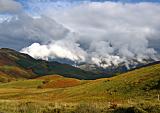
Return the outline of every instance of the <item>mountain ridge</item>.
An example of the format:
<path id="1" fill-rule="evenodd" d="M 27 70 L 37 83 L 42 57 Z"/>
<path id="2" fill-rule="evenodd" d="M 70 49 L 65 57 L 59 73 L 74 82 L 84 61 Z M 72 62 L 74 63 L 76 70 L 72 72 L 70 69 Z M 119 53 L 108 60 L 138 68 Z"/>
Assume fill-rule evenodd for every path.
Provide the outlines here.
<path id="1" fill-rule="evenodd" d="M 87 68 L 83 69 L 79 67 L 78 68 L 70 65 L 68 64 L 64 64 L 54 61 L 47 61 L 39 59 L 35 59 L 30 56 L 27 54 L 21 53 L 17 51 L 7 48 L 1 48 L 0 51 L 0 72 L 6 77 L 0 77 L 3 79 L 0 81 L 8 81 L 16 79 L 32 79 L 37 77 L 41 77 L 41 76 L 57 74 L 66 77 L 79 79 L 92 80 L 102 78 L 106 78 L 115 76 L 119 74 L 133 70 L 147 66 L 160 63 L 160 61 L 155 62 L 147 64 L 148 65 L 141 65 L 131 69 L 131 70 L 124 69 L 124 67 L 123 65 L 119 67 L 113 67 L 102 70 L 98 67 L 94 68 L 97 70 L 100 70 L 100 71 L 87 70 Z M 9 75 L 9 79 L 5 79 L 8 77 Z"/>
<path id="2" fill-rule="evenodd" d="M 18 68 L 22 71 L 25 71 L 33 76 L 27 78 L 34 78 L 40 76 L 48 75 L 53 74 L 58 74 L 63 76 L 66 77 L 81 79 L 94 79 L 98 77 L 98 75 L 94 73 L 87 71 L 82 70 L 78 68 L 71 66 L 67 64 L 62 64 L 54 61 L 50 62 L 44 60 L 36 59 L 35 59 L 28 55 L 23 53 L 20 53 L 14 50 L 6 48 L 2 48 L 1 50 L 0 48 L 0 61 L 1 71 L 3 70 L 3 73 L 7 73 L 4 69 L 8 69 L 8 70 L 12 68 Z M 10 71 L 10 73 L 14 73 L 16 72 Z M 4 67 L 7 66 L 9 67 Z M 25 78 L 27 77 L 23 77 Z"/>

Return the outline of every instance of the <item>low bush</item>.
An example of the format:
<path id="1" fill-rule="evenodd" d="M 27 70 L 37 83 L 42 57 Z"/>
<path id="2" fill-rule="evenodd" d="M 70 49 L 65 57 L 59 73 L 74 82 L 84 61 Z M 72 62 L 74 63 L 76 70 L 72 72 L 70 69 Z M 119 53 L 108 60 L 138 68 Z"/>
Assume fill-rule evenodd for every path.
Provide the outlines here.
<path id="1" fill-rule="evenodd" d="M 101 110 L 99 109 L 95 106 L 88 104 L 82 104 L 78 105 L 73 113 L 101 113 Z"/>
<path id="2" fill-rule="evenodd" d="M 135 107 L 129 107 L 127 108 L 121 107 L 117 108 L 111 112 L 114 113 L 148 113 L 142 109 Z"/>

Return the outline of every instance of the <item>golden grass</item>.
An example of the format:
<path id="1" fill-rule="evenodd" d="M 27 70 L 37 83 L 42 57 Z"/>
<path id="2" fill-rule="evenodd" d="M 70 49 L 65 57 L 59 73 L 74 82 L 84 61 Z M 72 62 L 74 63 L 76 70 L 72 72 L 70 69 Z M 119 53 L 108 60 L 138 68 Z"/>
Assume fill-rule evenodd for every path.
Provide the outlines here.
<path id="1" fill-rule="evenodd" d="M 129 72 L 112 78 L 107 78 L 87 81 L 74 79 L 70 78 L 66 78 L 58 75 L 52 75 L 41 77 L 31 80 L 23 80 L 0 84 L 0 101 L 6 101 L 5 107 L 11 104 L 13 107 L 12 102 L 17 102 L 16 106 L 19 106 L 19 102 L 25 104 L 24 106 L 28 106 L 25 102 L 34 102 L 34 107 L 37 102 L 38 107 L 34 108 L 39 110 L 39 106 L 45 109 L 48 105 L 49 107 L 49 103 L 57 103 L 66 104 L 66 106 L 70 106 L 68 110 L 69 112 L 70 107 L 75 106 L 81 103 L 89 103 L 89 104 L 93 103 L 97 106 L 104 108 L 110 106 L 114 107 L 114 105 L 119 107 L 124 106 L 140 106 L 144 109 L 151 106 L 160 106 L 160 102 L 158 100 L 159 89 L 149 89 L 157 84 L 160 79 L 160 64 L 148 67 L 147 67 Z M 40 104 L 41 103 L 46 103 L 45 107 Z M 37 87 L 42 85 L 41 89 Z M 158 113 L 157 111 L 150 113 Z M 146 103 L 143 105 L 140 103 Z M 55 107 L 52 108 L 55 109 Z M 41 113 L 41 111 L 38 112 Z M 68 105 L 67 104 L 72 104 Z M 5 112 L 8 113 L 10 112 Z"/>

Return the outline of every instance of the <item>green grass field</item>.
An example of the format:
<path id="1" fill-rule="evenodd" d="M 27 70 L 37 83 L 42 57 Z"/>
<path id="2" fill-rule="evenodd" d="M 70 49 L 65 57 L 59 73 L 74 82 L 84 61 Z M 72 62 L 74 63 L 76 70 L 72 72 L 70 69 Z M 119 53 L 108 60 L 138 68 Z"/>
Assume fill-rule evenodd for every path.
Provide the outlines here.
<path id="1" fill-rule="evenodd" d="M 80 80 L 69 78 L 62 77 L 57 75 L 53 75 L 27 80 L 22 80 L 14 81 L 6 83 L 0 83 L 0 113 L 60 113 L 160 113 L 160 101 L 157 99 L 160 94 L 160 64 L 156 65 L 150 66 L 139 69 L 120 75 L 111 78 L 107 78 L 94 80 Z"/>

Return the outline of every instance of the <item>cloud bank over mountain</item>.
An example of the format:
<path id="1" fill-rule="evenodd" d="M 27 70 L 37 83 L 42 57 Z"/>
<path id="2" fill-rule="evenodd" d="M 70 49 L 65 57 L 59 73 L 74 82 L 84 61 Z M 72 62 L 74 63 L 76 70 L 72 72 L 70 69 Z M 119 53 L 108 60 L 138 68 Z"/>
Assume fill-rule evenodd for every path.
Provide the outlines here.
<path id="1" fill-rule="evenodd" d="M 76 63 L 80 63 L 85 62 L 100 65 L 101 62 L 105 62 L 104 68 L 113 64 L 116 65 L 123 62 L 129 63 L 133 63 L 136 61 L 142 62 L 150 59 L 157 60 L 159 59 L 160 25 L 159 21 L 160 17 L 159 13 L 160 11 L 160 3 L 145 2 L 137 3 L 136 4 L 128 3 L 124 4 L 120 2 L 77 2 L 73 3 L 69 2 L 49 2 L 40 2 L 36 4 L 29 2 L 25 8 L 24 3 L 19 7 L 24 7 L 23 10 L 14 14 L 12 13 L 4 17 L 4 14 L 0 16 L 1 20 L 0 27 L 0 47 L 10 47 L 15 48 L 36 58 L 39 58 L 47 60 L 50 59 L 57 59 L 57 58 L 70 60 Z"/>

